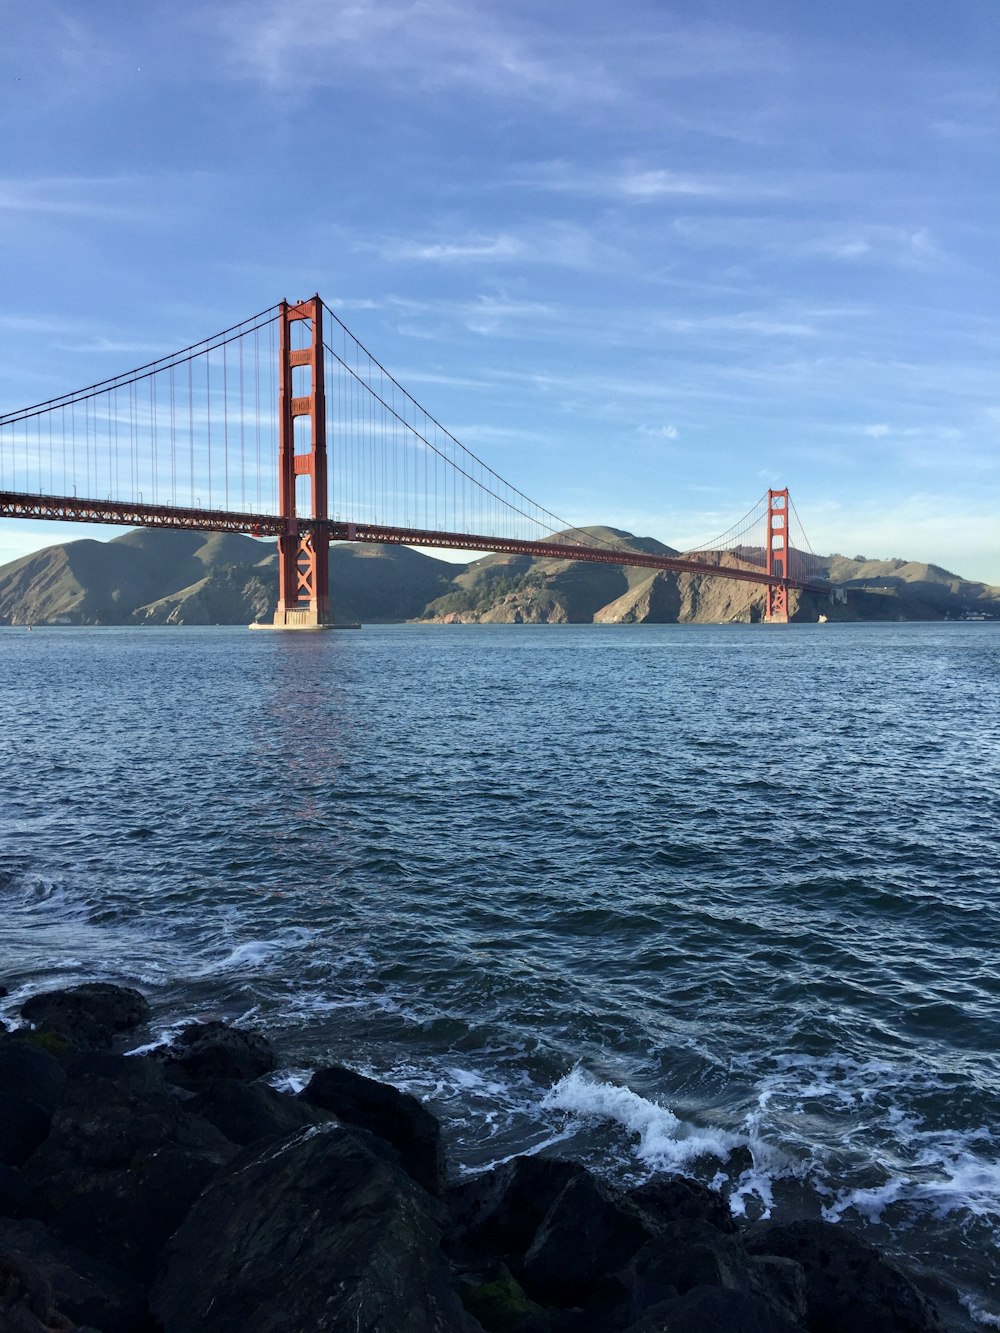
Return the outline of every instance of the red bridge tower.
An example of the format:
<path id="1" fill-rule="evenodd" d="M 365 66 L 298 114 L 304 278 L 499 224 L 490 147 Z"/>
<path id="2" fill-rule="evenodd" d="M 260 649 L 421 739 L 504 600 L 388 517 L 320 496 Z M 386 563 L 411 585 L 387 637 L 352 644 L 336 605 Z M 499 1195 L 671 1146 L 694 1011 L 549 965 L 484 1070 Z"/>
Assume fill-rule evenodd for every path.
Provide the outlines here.
<path id="1" fill-rule="evenodd" d="M 789 512 L 790 506 L 788 488 L 781 490 L 769 490 L 767 504 L 766 545 L 766 573 L 782 581 L 766 586 L 765 621 L 769 623 L 788 623 L 788 589 L 790 546 Z"/>
<path id="2" fill-rule="evenodd" d="M 309 517 L 327 519 L 326 415 L 323 352 L 322 303 L 318 295 L 297 304 L 280 303 L 279 394 L 279 507 L 286 526 L 278 541 L 279 569 L 279 598 L 273 628 L 318 630 L 334 625 L 329 592 L 329 535 L 324 527 L 314 527 L 299 534 L 297 516 L 298 478 L 309 478 Z M 293 349 L 292 326 L 299 322 L 309 323 L 312 337 L 308 345 Z M 308 371 L 308 386 L 296 384 L 295 371 Z M 296 387 L 308 390 L 296 395 Z"/>

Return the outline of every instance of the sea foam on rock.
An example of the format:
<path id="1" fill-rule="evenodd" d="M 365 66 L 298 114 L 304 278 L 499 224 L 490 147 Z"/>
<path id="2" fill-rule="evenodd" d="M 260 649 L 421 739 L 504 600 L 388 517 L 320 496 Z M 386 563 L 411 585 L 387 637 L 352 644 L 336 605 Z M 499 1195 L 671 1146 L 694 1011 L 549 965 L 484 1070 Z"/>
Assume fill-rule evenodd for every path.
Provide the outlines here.
<path id="1" fill-rule="evenodd" d="M 299 1097 L 261 1083 L 276 1057 L 263 1035 L 216 1022 L 189 1025 L 171 1045 L 128 1057 L 115 1047 L 149 1016 L 139 992 L 102 983 L 33 997 L 21 1011 L 31 1025 L 0 1036 L 0 1272 L 8 1275 L 0 1299 L 0 1329 L 88 1328 L 108 1333 L 219 1333 L 302 1329 L 382 1333 L 756 1333 L 941 1333 L 940 1317 L 904 1272 L 841 1227 L 819 1221 L 737 1226 L 719 1195 L 686 1178 L 658 1175 L 636 1190 L 620 1191 L 573 1162 L 538 1156 L 517 1157 L 447 1189 L 439 1123 L 409 1094 L 337 1065 L 318 1071 Z"/>

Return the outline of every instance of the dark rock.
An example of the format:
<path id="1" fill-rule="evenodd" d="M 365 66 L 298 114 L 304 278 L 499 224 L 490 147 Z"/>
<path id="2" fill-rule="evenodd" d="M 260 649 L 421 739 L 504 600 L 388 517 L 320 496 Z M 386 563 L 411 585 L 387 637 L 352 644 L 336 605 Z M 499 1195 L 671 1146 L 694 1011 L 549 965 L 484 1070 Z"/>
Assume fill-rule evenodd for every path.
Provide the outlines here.
<path id="1" fill-rule="evenodd" d="M 341 1066 L 332 1066 L 316 1072 L 300 1095 L 303 1100 L 331 1112 L 345 1123 L 358 1126 L 384 1139 L 396 1149 L 405 1168 L 417 1183 L 436 1196 L 444 1192 L 445 1164 L 439 1122 L 416 1098 L 389 1085 L 380 1083 Z"/>
<path id="2" fill-rule="evenodd" d="M 28 1042 L 13 1036 L 0 1041 L 0 1165 L 21 1166 L 48 1136 L 52 1113 L 65 1081 L 65 1075 L 58 1060 L 50 1054 Z"/>
<path id="3" fill-rule="evenodd" d="M 144 1291 L 110 1266 L 96 1261 L 79 1250 L 62 1244 L 46 1226 L 36 1221 L 6 1222 L 0 1219 L 0 1251 L 18 1250 L 28 1256 L 51 1289 L 51 1298 L 56 1308 L 76 1324 L 97 1327 L 104 1333 L 138 1333 L 148 1327 L 148 1311 Z"/>
<path id="4" fill-rule="evenodd" d="M 645 1313 L 640 1320 L 628 1326 L 627 1333 L 803 1333 L 804 1326 L 790 1321 L 762 1298 L 754 1294 L 716 1286 L 694 1287 L 685 1295 L 664 1303 Z M 864 1329 L 864 1333 L 882 1333 L 875 1325 Z M 853 1333 L 863 1333 L 860 1327 Z"/>
<path id="5" fill-rule="evenodd" d="M 287 1329 L 384 1331 L 390 1333 L 466 1333 L 470 1327 L 439 1249 L 439 1207 L 401 1170 L 374 1154 L 356 1135 L 333 1123 L 309 1128 L 245 1154 L 218 1175 L 192 1209 L 167 1246 L 164 1267 L 153 1293 L 152 1308 L 165 1333 L 247 1333 L 274 1333 Z"/>
<path id="6" fill-rule="evenodd" d="M 738 1177 L 748 1170 L 752 1169 L 754 1164 L 752 1152 L 747 1145 L 739 1145 L 731 1150 L 725 1163 L 725 1170 L 730 1177 Z"/>
<path id="7" fill-rule="evenodd" d="M 49 1333 L 53 1330 L 73 1330 L 71 1321 L 53 1308 L 51 1287 L 29 1256 L 14 1250 L 0 1251 L 0 1329 L 14 1333 Z"/>
<path id="8" fill-rule="evenodd" d="M 588 1174 L 580 1164 L 555 1158 L 520 1156 L 448 1189 L 446 1200 L 452 1220 L 448 1247 L 457 1258 L 472 1260 L 480 1254 L 492 1254 L 515 1261 L 523 1258 L 548 1210 L 568 1183 Z"/>
<path id="9" fill-rule="evenodd" d="M 186 1110 L 155 1061 L 93 1053 L 68 1066 L 66 1091 L 53 1119 L 51 1134 L 23 1168 L 31 1192 L 30 1213 L 50 1225 L 62 1240 L 110 1262 L 138 1278 L 150 1276 L 159 1250 L 217 1169 L 234 1155 L 235 1147 L 210 1123 Z"/>
<path id="10" fill-rule="evenodd" d="M 700 1183 L 680 1176 L 656 1177 L 627 1193 L 628 1199 L 656 1228 L 684 1220 L 696 1220 L 708 1222 L 723 1233 L 735 1233 L 736 1226 L 727 1203 L 719 1193 Z"/>
<path id="11" fill-rule="evenodd" d="M 0 1092 L 0 1164 L 11 1166 L 22 1166 L 47 1137 L 51 1122 L 51 1116 L 36 1103 L 15 1093 Z"/>
<path id="12" fill-rule="evenodd" d="M 331 1119 L 320 1108 L 261 1084 L 248 1084 L 229 1079 L 212 1083 L 185 1104 L 185 1109 L 206 1119 L 235 1144 L 246 1146 L 265 1139 L 285 1136 L 303 1127 Z"/>
<path id="13" fill-rule="evenodd" d="M 9 991 L 7 987 L 1 984 L 0 985 L 0 998 L 4 998 L 9 995 Z"/>
<path id="14" fill-rule="evenodd" d="M 776 1316 L 797 1328 L 806 1312 L 804 1275 L 795 1263 L 783 1259 L 776 1267 L 748 1254 L 739 1235 L 724 1234 L 704 1220 L 672 1222 L 647 1242 L 618 1275 L 629 1296 L 630 1318 L 643 1319 L 646 1311 L 694 1291 L 712 1287 L 754 1296 L 756 1303 L 766 1305 Z"/>
<path id="15" fill-rule="evenodd" d="M 486 1333 L 549 1333 L 551 1322 L 545 1310 L 526 1296 L 525 1292 L 504 1266 L 491 1281 L 464 1283 L 459 1290 L 459 1295 L 466 1310 L 479 1322 Z"/>
<path id="16" fill-rule="evenodd" d="M 211 1082 L 226 1079 L 252 1081 L 273 1070 L 276 1064 L 275 1052 L 269 1040 L 261 1034 L 216 1021 L 186 1025 L 171 1046 L 158 1049 L 153 1055 L 163 1061 L 169 1080 L 182 1087 L 199 1088 Z"/>
<path id="17" fill-rule="evenodd" d="M 8 1093 L 12 1092 L 35 1103 L 50 1115 L 55 1108 L 65 1083 L 65 1073 L 58 1059 L 31 1042 L 16 1037 L 0 1042 L 0 1086 Z"/>
<path id="18" fill-rule="evenodd" d="M 601 1278 L 621 1267 L 649 1238 L 649 1230 L 638 1216 L 626 1206 L 622 1198 L 586 1173 L 567 1182 L 541 1221 L 519 1271 L 520 1279 L 529 1293 L 544 1304 L 581 1305 L 590 1297 Z"/>
<path id="19" fill-rule="evenodd" d="M 941 1333 L 944 1327 L 936 1311 L 905 1274 L 870 1245 L 842 1227 L 812 1219 L 783 1224 L 759 1223 L 747 1230 L 745 1241 L 748 1250 L 755 1255 L 774 1255 L 796 1261 L 804 1269 L 810 1333 L 857 1333 L 868 1328 L 883 1333 Z"/>
<path id="20" fill-rule="evenodd" d="M 87 983 L 76 987 L 37 994 L 26 1001 L 20 1011 L 22 1017 L 39 1029 L 53 1033 L 78 1049 L 100 1049 L 110 1047 L 114 1036 L 148 1021 L 150 1012 L 148 1003 L 137 990 L 108 983 Z"/>
<path id="21" fill-rule="evenodd" d="M 12 1166 L 0 1165 L 0 1217 L 20 1217 L 28 1205 L 29 1187 L 21 1171 Z"/>

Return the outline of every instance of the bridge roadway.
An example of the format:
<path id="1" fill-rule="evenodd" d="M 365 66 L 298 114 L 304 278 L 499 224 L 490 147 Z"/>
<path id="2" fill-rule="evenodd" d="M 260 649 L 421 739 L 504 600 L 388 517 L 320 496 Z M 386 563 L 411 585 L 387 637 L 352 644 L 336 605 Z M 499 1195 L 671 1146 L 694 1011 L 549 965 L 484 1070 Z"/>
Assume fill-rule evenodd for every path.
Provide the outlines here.
<path id="1" fill-rule="evenodd" d="M 280 516 L 118 501 L 36 495 L 0 490 L 0 517 L 219 532 L 235 532 L 256 536 L 278 537 L 290 531 L 290 521 L 299 533 L 325 526 L 331 541 L 350 541 L 515 554 L 711 575 L 766 586 L 781 586 L 824 594 L 829 592 L 829 584 L 815 580 L 776 577 L 751 566 L 722 565 L 683 557 L 551 541 L 538 541 L 405 528 L 368 523 L 309 518 L 288 520 Z"/>

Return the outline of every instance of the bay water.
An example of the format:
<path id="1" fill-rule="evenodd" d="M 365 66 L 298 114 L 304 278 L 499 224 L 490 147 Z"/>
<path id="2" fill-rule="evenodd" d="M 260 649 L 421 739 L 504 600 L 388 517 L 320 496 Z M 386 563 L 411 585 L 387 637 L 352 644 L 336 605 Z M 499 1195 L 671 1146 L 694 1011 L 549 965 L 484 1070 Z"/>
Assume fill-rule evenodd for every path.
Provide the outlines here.
<path id="1" fill-rule="evenodd" d="M 57 985 L 104 978 L 138 986 L 154 1005 L 156 1041 L 193 1019 L 215 1016 L 267 1030 L 283 1054 L 277 1083 L 297 1087 L 319 1063 L 342 1062 L 418 1094 L 440 1116 L 456 1176 L 527 1151 L 572 1156 L 619 1184 L 678 1170 L 714 1185 L 744 1218 L 826 1216 L 959 1290 L 968 1326 L 1000 1327 L 1000 623 L 793 626 L 398 626 L 316 635 L 177 628 L 0 629 L 0 980 L 11 992 L 0 1011 L 10 1024 L 27 995 Z"/>

